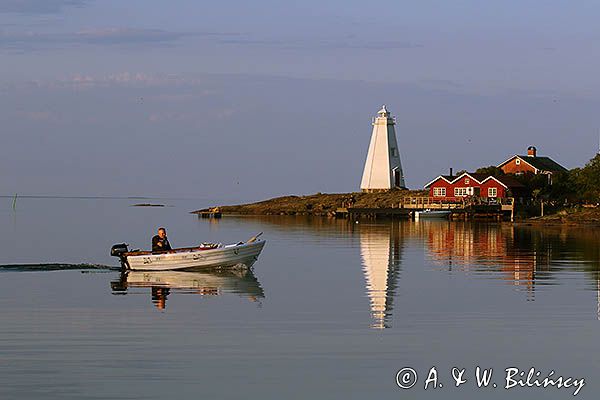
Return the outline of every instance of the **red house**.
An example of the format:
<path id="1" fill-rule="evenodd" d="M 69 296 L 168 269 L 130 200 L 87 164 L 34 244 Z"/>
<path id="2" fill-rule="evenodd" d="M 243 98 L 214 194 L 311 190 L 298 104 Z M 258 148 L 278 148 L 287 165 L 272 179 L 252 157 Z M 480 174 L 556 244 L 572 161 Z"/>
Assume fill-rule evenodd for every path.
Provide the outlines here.
<path id="1" fill-rule="evenodd" d="M 518 197 L 524 186 L 514 178 L 509 176 L 499 176 L 497 177 L 485 174 L 469 173 L 464 173 L 458 176 L 441 175 L 425 185 L 425 189 L 429 189 L 429 196 L 435 199 L 451 201 L 460 201 L 467 197 L 495 198 Z"/>
<path id="2" fill-rule="evenodd" d="M 531 146 L 527 149 L 528 151 L 527 156 L 523 155 L 514 155 L 497 166 L 502 169 L 505 174 L 518 174 L 516 175 L 527 173 L 552 175 L 554 173 L 567 171 L 567 169 L 550 158 L 538 156 L 536 147 Z"/>

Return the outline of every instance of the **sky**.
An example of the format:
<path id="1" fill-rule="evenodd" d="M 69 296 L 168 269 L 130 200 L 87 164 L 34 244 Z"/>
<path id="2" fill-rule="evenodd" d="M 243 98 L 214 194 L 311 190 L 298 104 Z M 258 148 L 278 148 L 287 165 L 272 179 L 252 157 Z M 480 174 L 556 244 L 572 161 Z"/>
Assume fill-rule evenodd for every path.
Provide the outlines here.
<path id="1" fill-rule="evenodd" d="M 517 0 L 381 1 L 374 3 L 353 0 L 286 2 L 277 1 L 89 0 L 0 0 L 0 195 L 151 196 L 178 198 L 214 198 L 256 200 L 279 195 L 358 191 L 371 132 L 371 119 L 384 103 L 397 119 L 396 130 L 407 186 L 417 189 L 441 173 L 498 164 L 514 154 L 523 154 L 530 144 L 568 168 L 582 166 L 598 152 L 600 129 L 600 1 Z"/>

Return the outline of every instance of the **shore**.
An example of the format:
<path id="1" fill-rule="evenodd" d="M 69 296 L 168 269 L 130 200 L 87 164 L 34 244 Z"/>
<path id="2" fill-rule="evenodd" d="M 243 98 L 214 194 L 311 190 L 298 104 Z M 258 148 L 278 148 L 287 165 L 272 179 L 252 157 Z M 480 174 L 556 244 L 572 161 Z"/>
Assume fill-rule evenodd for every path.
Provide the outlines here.
<path id="1" fill-rule="evenodd" d="M 576 208 L 564 209 L 552 214 L 541 217 L 532 217 L 522 222 L 526 222 L 535 224 L 556 225 L 577 225 L 575 226 L 585 225 L 600 226 L 600 207 L 591 208 L 581 207 L 574 207 Z"/>
<path id="2" fill-rule="evenodd" d="M 350 193 L 317 193 L 312 195 L 298 196 L 293 195 L 274 198 L 258 202 L 238 205 L 228 205 L 193 211 L 192 213 L 198 214 L 211 211 L 217 208 L 219 212 L 225 215 L 298 215 L 329 216 L 335 215 L 335 210 L 341 207 L 381 208 L 397 207 L 403 198 L 428 196 L 427 191 L 419 190 L 394 190 L 389 192 L 373 193 L 364 193 L 360 192 Z"/>
<path id="3" fill-rule="evenodd" d="M 209 208 L 192 211 L 195 215 L 215 211 L 223 215 L 294 215 L 317 216 L 334 216 L 337 209 L 345 207 L 366 208 L 396 208 L 403 198 L 410 197 L 427 197 L 429 192 L 421 190 L 395 190 L 390 192 L 372 193 L 355 192 L 351 193 L 318 193 L 311 195 L 289 195 L 252 203 L 233 205 L 221 205 Z M 600 226 L 600 207 L 593 208 L 587 207 L 576 207 L 563 210 L 541 217 L 534 217 L 519 219 L 518 223 L 522 223 L 546 225 L 585 225 Z"/>

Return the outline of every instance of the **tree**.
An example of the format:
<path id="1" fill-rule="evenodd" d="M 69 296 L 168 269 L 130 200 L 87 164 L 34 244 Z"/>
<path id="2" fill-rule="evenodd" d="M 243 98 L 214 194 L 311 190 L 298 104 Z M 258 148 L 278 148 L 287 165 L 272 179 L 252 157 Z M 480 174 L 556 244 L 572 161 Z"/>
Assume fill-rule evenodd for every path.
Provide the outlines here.
<path id="1" fill-rule="evenodd" d="M 487 166 L 489 167 L 484 167 L 478 168 L 474 173 L 490 175 L 496 177 L 505 175 L 504 171 L 500 168 L 496 166 Z"/>
<path id="2" fill-rule="evenodd" d="M 573 177 L 573 173 L 571 170 L 567 172 L 557 172 L 552 175 L 552 184 L 547 186 L 544 191 L 544 195 L 549 199 L 557 201 L 561 203 L 579 201 L 579 196 L 577 186 Z"/>
<path id="3" fill-rule="evenodd" d="M 534 198 L 534 200 L 545 196 L 547 189 L 549 185 L 548 180 L 548 176 L 544 174 L 535 174 L 531 172 L 526 172 L 526 173 L 515 175 L 514 178 L 522 184 L 524 185 L 524 197 Z"/>
<path id="4" fill-rule="evenodd" d="M 571 171 L 573 181 L 582 200 L 594 202 L 600 202 L 600 153 L 593 158 L 581 169 L 575 169 Z"/>

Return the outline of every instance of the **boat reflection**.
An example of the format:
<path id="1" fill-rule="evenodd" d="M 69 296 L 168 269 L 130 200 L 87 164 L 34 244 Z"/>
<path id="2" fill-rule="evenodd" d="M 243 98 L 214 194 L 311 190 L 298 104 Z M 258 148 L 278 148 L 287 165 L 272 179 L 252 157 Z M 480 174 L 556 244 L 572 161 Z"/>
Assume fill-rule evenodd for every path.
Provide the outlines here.
<path id="1" fill-rule="evenodd" d="M 159 310 L 165 310 L 168 297 L 173 293 L 188 294 L 203 296 L 216 296 L 228 293 L 236 294 L 251 301 L 256 302 L 265 297 L 264 292 L 259 282 L 251 270 L 247 268 L 204 271 L 124 271 L 118 280 L 111 282 L 111 287 L 113 294 L 126 294 L 137 288 L 150 288 L 152 301 Z"/>

